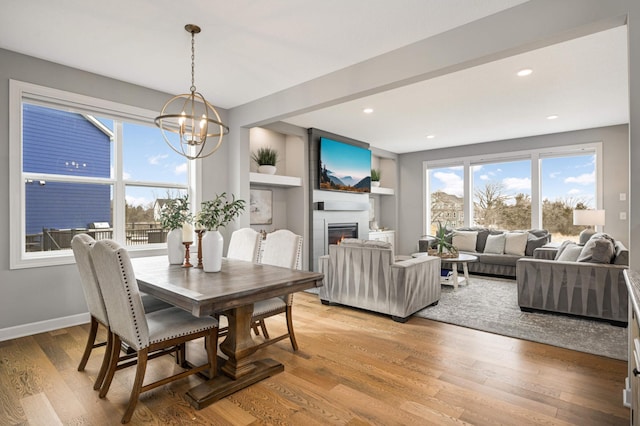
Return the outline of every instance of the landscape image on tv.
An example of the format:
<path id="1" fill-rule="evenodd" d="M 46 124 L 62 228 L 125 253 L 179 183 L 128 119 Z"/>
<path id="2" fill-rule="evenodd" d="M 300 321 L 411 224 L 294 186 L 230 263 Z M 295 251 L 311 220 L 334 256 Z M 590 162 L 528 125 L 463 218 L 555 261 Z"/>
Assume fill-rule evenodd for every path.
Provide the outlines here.
<path id="1" fill-rule="evenodd" d="M 320 180 L 319 185 L 320 189 L 327 190 L 359 192 L 366 193 L 370 193 L 371 152 L 367 149 L 325 138 L 321 138 L 320 143 Z"/>

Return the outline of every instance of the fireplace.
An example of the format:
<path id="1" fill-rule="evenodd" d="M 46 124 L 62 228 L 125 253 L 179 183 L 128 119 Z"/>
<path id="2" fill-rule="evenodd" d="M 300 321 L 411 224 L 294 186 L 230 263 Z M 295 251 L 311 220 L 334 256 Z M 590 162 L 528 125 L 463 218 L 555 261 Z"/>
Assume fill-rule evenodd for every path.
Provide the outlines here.
<path id="1" fill-rule="evenodd" d="M 338 244 L 342 239 L 347 238 L 358 238 L 358 222 L 352 223 L 329 223 L 327 226 L 327 237 L 329 245 L 334 244 Z"/>

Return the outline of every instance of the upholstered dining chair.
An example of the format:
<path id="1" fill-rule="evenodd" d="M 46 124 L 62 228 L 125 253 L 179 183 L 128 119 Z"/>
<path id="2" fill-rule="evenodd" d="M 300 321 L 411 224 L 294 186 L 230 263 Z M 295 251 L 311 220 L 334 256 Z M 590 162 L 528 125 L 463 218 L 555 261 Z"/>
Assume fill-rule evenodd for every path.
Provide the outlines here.
<path id="1" fill-rule="evenodd" d="M 111 240 L 101 240 L 96 242 L 90 252 L 99 286 L 102 293 L 114 342 L 108 368 L 99 395 L 103 399 L 108 391 L 116 370 L 118 361 L 118 353 L 121 339 L 137 352 L 137 369 L 128 404 L 121 420 L 125 424 L 131 419 L 141 393 L 185 377 L 208 369 L 212 378 L 216 375 L 216 361 L 218 321 L 211 317 L 202 318 L 194 317 L 188 312 L 176 307 L 145 314 L 135 275 L 127 250 L 116 242 Z M 205 346 L 207 353 L 207 362 L 203 364 L 145 385 L 144 380 L 147 362 L 151 353 L 161 351 L 167 353 L 184 351 L 186 342 L 205 337 Z"/>
<path id="2" fill-rule="evenodd" d="M 242 228 L 233 232 L 230 239 L 227 254 L 227 258 L 249 261 L 254 263 L 258 262 L 262 238 L 262 234 L 250 228 Z"/>
<path id="3" fill-rule="evenodd" d="M 282 297 L 275 297 L 267 300 L 259 301 L 254 304 L 254 310 L 252 318 L 252 322 L 259 325 L 266 340 L 260 346 L 271 344 L 289 337 L 294 351 L 298 349 L 298 347 L 294 332 L 292 314 L 293 293 Z M 293 269 L 302 269 L 302 237 L 288 230 L 278 230 L 268 234 L 263 242 L 263 249 L 259 259 L 259 263 L 283 267 Z M 264 319 L 285 312 L 287 324 L 287 333 L 277 337 L 271 338 L 268 333 Z"/>
<path id="4" fill-rule="evenodd" d="M 72 249 L 81 280 L 81 284 L 90 315 L 90 329 L 84 352 L 78 367 L 78 371 L 84 371 L 92 350 L 106 345 L 105 351 L 102 363 L 94 385 L 95 391 L 101 387 L 107 368 L 113 340 L 109 325 L 108 317 L 100 289 L 97 280 L 92 260 L 90 256 L 90 250 L 96 242 L 89 234 L 82 233 L 75 235 L 71 242 Z M 149 295 L 143 294 L 142 299 L 145 312 L 151 312 L 172 307 L 173 306 Z M 99 325 L 103 326 L 107 331 L 107 342 L 96 342 Z M 123 361 L 134 358 L 136 356 L 124 355 L 119 359 Z"/>

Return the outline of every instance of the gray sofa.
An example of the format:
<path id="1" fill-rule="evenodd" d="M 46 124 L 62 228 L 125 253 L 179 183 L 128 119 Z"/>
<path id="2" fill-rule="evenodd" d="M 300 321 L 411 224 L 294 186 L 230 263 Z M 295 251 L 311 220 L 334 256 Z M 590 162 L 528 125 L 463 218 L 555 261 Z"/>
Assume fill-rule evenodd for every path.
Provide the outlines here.
<path id="1" fill-rule="evenodd" d="M 551 241 L 551 237 L 547 230 L 506 231 L 477 227 L 464 227 L 451 230 L 447 237 L 447 241 L 456 245 L 460 252 L 474 255 L 478 257 L 478 262 L 468 262 L 468 271 L 471 273 L 511 277 L 516 278 L 516 262 L 522 258 L 532 258 L 535 250 L 544 246 Z M 494 244 L 496 236 L 507 236 L 511 237 L 517 234 L 521 235 L 526 234 L 524 245 L 521 240 L 517 243 L 511 244 L 502 250 Z M 426 235 L 419 240 L 419 252 L 425 252 L 434 245 L 435 239 Z M 443 262 L 443 268 L 450 268 L 451 264 L 444 257 Z M 456 244 L 456 236 L 465 235 L 460 243 Z M 491 241 L 491 250 L 487 250 L 487 240 Z M 460 263 L 457 268 L 462 269 Z"/>
<path id="2" fill-rule="evenodd" d="M 338 245 L 329 245 L 329 255 L 319 257 L 319 269 L 324 275 L 323 286 L 319 288 L 319 296 L 323 304 L 337 303 L 390 315 L 395 321 L 404 322 L 414 313 L 430 305 L 437 304 L 441 296 L 440 273 L 440 258 L 432 256 L 424 256 L 395 262 L 391 245 L 387 242 L 367 240 L 345 239 Z"/>
<path id="3" fill-rule="evenodd" d="M 566 242 L 554 248 L 547 247 L 535 250 L 533 258 L 518 259 L 516 275 L 519 307 L 524 311 L 538 310 L 589 317 L 608 321 L 622 326 L 628 322 L 628 293 L 622 272 L 628 267 L 628 251 L 622 243 L 596 233 L 583 247 L 573 243 Z M 590 246 L 593 251 L 589 258 Z"/>

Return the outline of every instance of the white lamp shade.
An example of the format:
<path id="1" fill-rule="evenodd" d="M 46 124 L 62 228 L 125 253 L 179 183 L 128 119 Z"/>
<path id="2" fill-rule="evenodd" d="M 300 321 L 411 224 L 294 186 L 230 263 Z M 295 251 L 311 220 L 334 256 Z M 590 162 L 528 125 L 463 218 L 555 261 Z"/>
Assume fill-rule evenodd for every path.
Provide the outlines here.
<path id="1" fill-rule="evenodd" d="M 573 210 L 573 225 L 583 225 L 592 226 L 605 225 L 605 210 Z"/>

